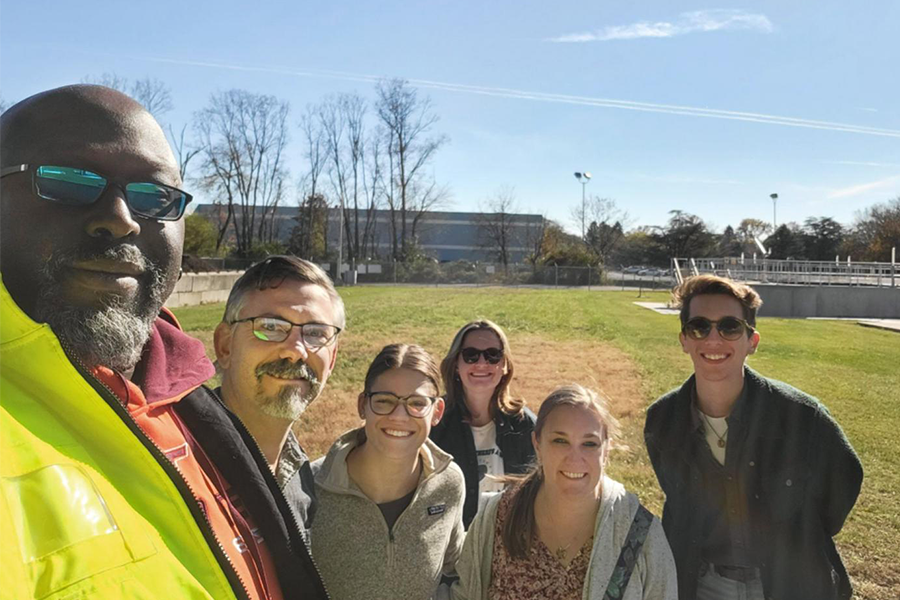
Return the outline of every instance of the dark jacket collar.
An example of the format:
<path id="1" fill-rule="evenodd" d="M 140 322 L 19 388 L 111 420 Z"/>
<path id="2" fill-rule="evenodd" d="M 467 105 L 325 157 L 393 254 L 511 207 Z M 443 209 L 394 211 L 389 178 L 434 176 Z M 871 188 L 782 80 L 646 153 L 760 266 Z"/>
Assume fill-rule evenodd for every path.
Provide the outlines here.
<path id="1" fill-rule="evenodd" d="M 285 599 L 294 598 L 326 600 L 328 596 L 308 549 L 301 528 L 255 440 L 237 416 L 230 412 L 212 390 L 202 385 L 174 406 L 177 413 L 252 516 L 270 550 Z"/>

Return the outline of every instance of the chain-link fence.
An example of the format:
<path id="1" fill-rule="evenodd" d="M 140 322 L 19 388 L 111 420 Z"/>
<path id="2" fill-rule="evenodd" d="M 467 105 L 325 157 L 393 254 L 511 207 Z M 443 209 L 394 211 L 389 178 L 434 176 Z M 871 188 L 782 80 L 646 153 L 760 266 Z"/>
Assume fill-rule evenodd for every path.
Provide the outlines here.
<path id="1" fill-rule="evenodd" d="M 355 284 L 380 283 L 454 285 L 540 286 L 563 287 L 620 286 L 651 288 L 670 288 L 674 280 L 663 270 L 641 273 L 625 273 L 594 266 L 574 266 L 511 264 L 505 266 L 501 264 L 455 262 L 445 263 L 424 262 L 412 264 L 392 262 L 361 264 L 356 266 Z M 353 284 L 353 270 L 348 270 L 344 280 Z"/>
<path id="2" fill-rule="evenodd" d="M 341 283 L 349 285 L 360 284 L 408 284 L 431 285 L 588 287 L 610 286 L 615 287 L 632 287 L 648 289 L 669 289 L 675 281 L 668 270 L 651 268 L 638 270 L 634 269 L 616 270 L 593 266 L 570 266 L 548 265 L 475 263 L 463 261 L 448 262 L 420 261 L 409 263 L 394 261 L 382 261 L 343 266 Z M 258 260 L 252 259 L 224 258 L 202 258 L 203 262 L 209 270 L 238 271 L 246 269 Z M 318 263 L 333 277 L 335 263 Z"/>

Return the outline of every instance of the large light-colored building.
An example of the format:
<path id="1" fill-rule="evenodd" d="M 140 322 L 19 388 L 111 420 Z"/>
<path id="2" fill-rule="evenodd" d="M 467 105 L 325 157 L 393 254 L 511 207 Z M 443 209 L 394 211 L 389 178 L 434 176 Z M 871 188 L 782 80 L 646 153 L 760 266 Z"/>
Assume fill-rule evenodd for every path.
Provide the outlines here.
<path id="1" fill-rule="evenodd" d="M 495 239 L 501 229 L 508 234 L 509 263 L 521 263 L 533 251 L 535 242 L 540 238 L 544 225 L 544 216 L 536 214 L 503 214 L 505 226 L 500 226 L 498 216 L 486 213 L 432 211 L 422 215 L 415 227 L 415 239 L 419 248 L 426 254 L 442 262 L 458 260 L 492 262 L 498 261 Z M 388 259 L 391 254 L 391 216 L 388 210 L 379 210 L 374 213 L 372 256 L 361 257 L 368 260 Z M 286 245 L 289 241 L 293 230 L 297 224 L 298 207 L 280 207 L 275 209 L 274 231 L 277 239 Z M 340 215 L 338 209 L 329 209 L 328 220 L 328 247 L 335 250 L 338 246 Z M 197 205 L 195 212 L 215 222 L 224 211 L 222 206 L 210 204 Z M 366 220 L 364 211 L 360 211 L 359 220 L 361 230 Z M 411 230 L 412 217 L 408 217 L 407 229 Z"/>

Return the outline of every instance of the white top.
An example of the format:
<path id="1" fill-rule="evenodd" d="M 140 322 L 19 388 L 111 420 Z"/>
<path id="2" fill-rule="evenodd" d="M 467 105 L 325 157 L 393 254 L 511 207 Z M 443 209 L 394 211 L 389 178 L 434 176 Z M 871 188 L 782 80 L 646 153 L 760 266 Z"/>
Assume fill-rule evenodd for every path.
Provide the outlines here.
<path id="1" fill-rule="evenodd" d="M 498 478 L 504 475 L 504 466 L 502 456 L 496 441 L 496 423 L 492 420 L 487 424 L 479 427 L 471 426 L 476 450 L 479 474 L 479 489 L 480 495 L 502 491 L 505 486 Z"/>

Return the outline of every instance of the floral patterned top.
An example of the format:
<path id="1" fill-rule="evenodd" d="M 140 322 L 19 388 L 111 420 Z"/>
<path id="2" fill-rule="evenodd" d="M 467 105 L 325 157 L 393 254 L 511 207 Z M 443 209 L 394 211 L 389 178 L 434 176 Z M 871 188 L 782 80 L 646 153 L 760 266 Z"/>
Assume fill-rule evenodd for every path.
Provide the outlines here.
<path id="1" fill-rule="evenodd" d="M 574 558 L 568 565 L 563 564 L 535 534 L 532 541 L 530 553 L 526 559 L 514 559 L 508 553 L 502 541 L 502 528 L 510 509 L 511 501 L 514 495 L 509 490 L 500 500 L 495 525 L 491 571 L 491 581 L 488 594 L 489 600 L 526 600 L 530 599 L 551 600 L 581 600 L 588 570 L 593 542 L 593 538 L 589 539 Z"/>

